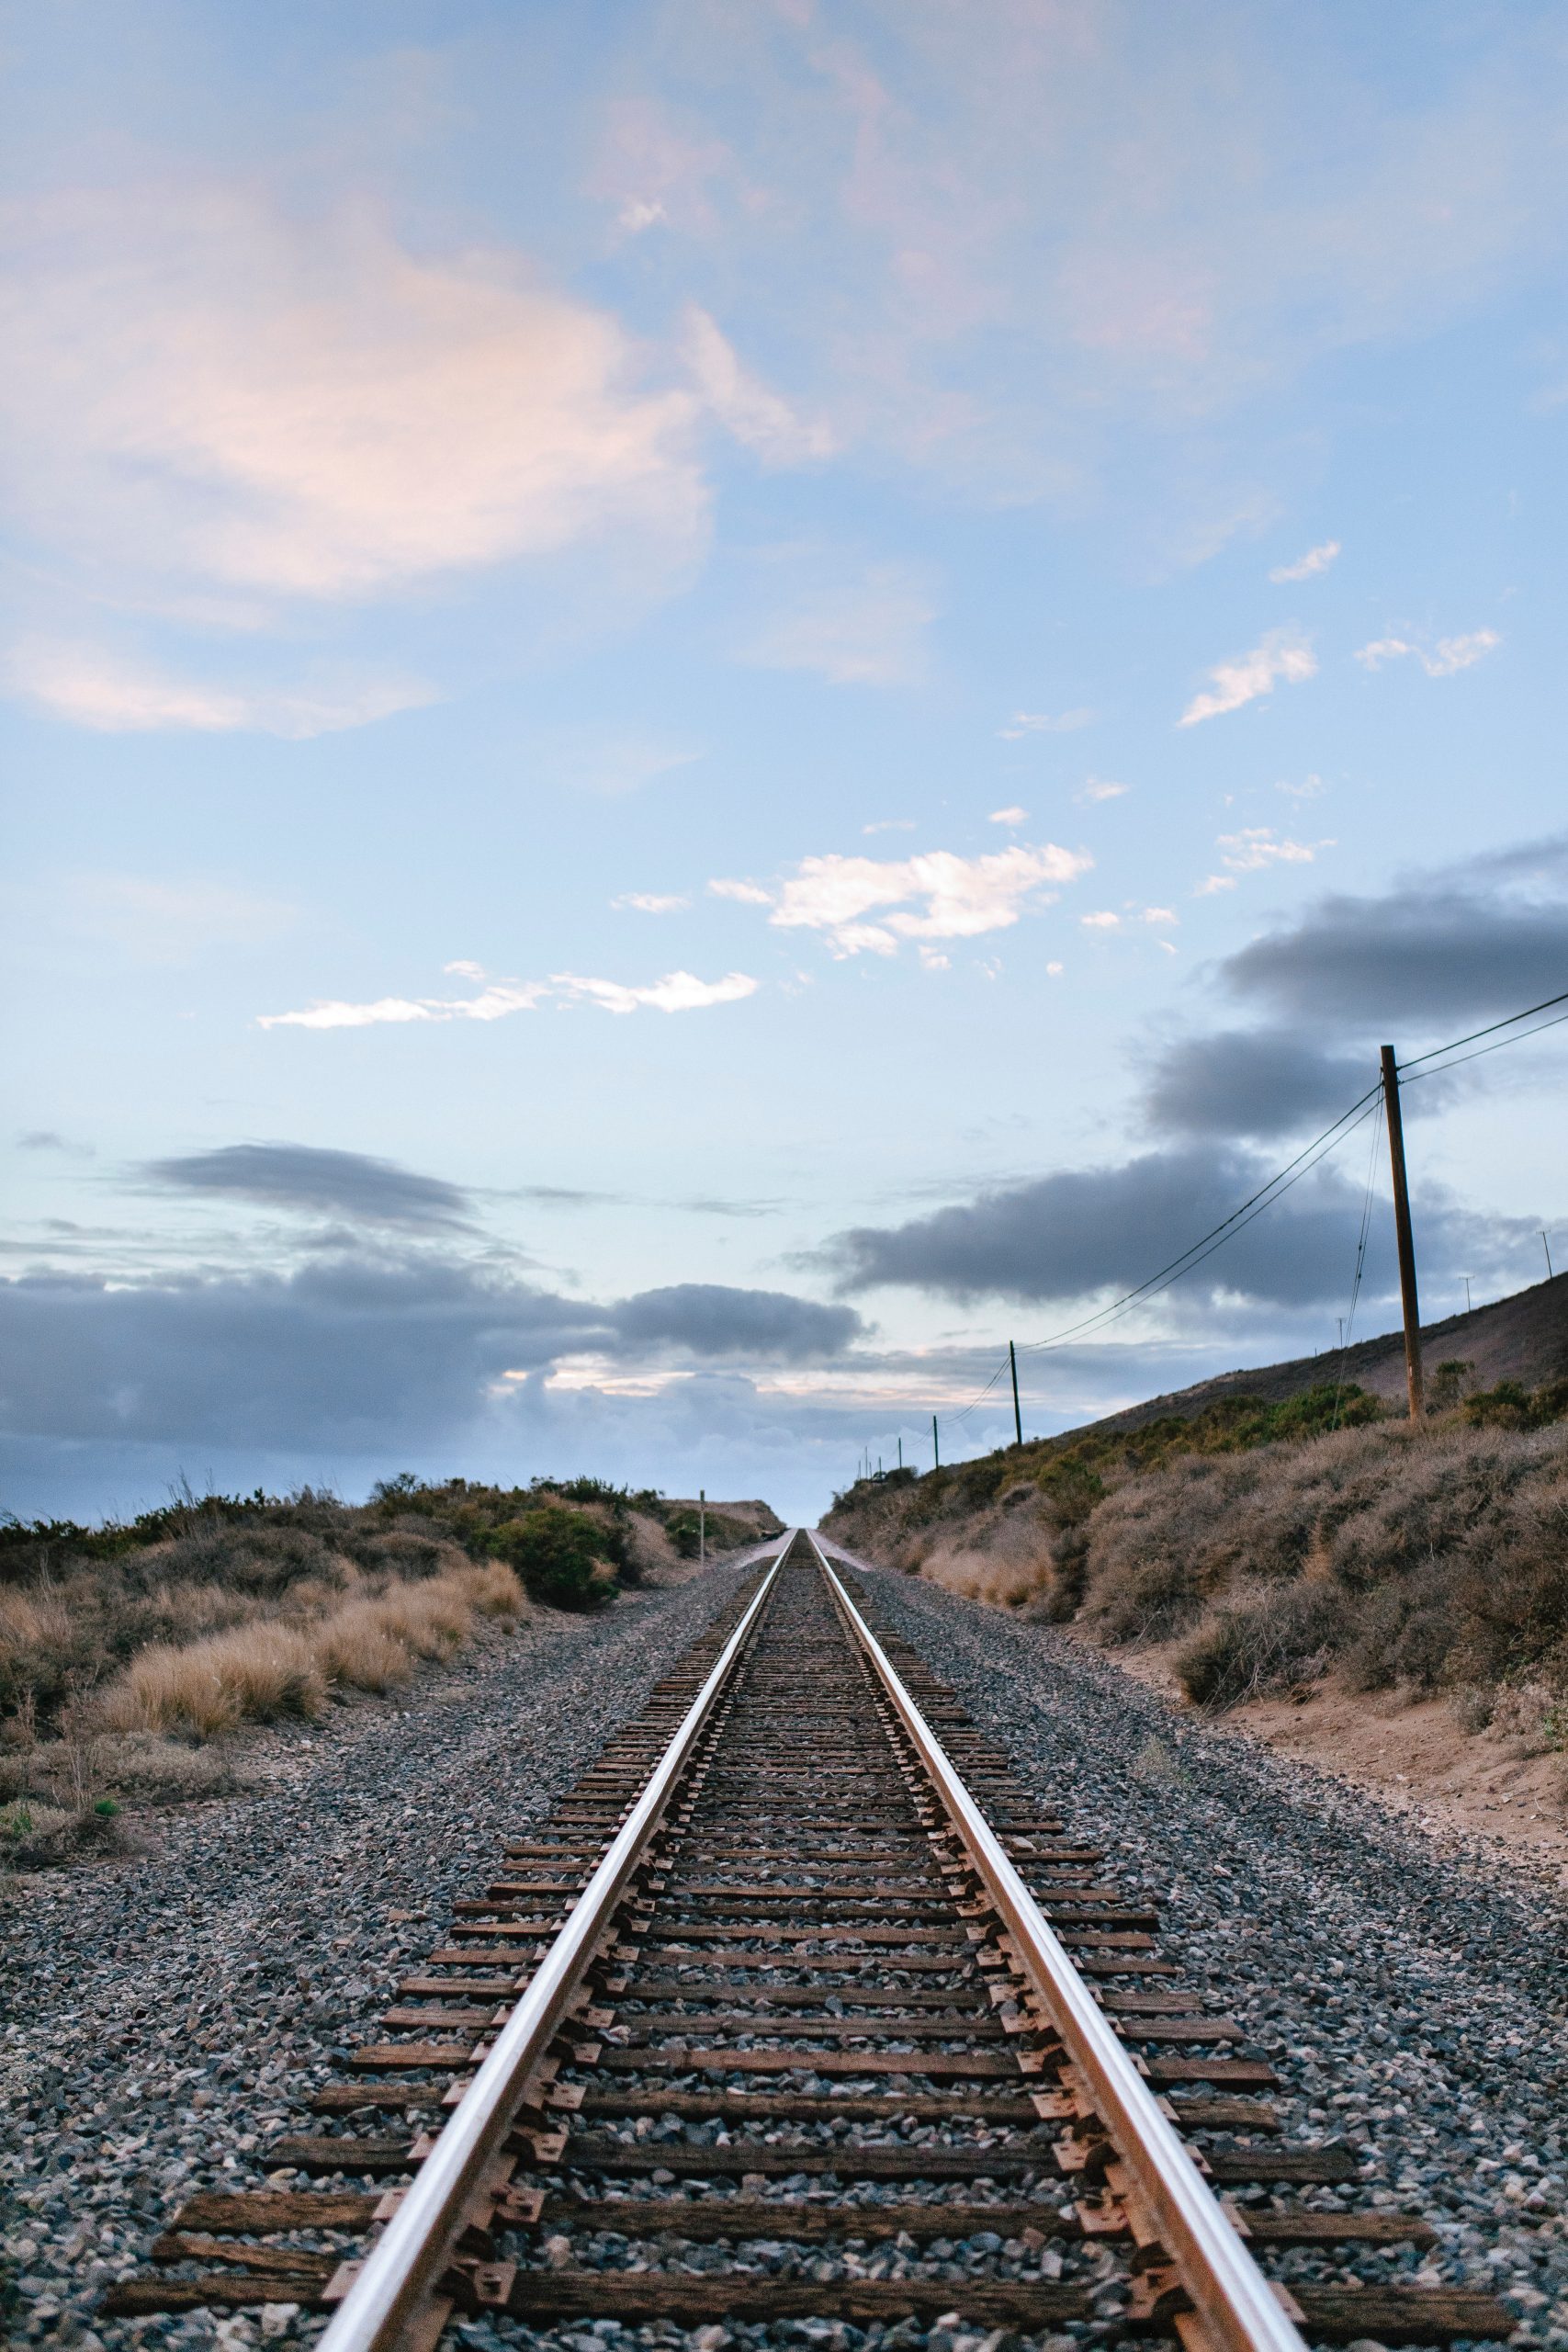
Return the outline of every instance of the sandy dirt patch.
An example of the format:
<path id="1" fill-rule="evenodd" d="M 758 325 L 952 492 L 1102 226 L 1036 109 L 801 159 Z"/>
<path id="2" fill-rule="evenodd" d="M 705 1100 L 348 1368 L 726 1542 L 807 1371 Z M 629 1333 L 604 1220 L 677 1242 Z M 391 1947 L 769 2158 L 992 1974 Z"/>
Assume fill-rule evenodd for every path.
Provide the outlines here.
<path id="1" fill-rule="evenodd" d="M 1285 1696 L 1256 1700 L 1207 1721 L 1210 1727 L 1294 1756 L 1415 1815 L 1428 1828 L 1447 1826 L 1492 1844 L 1501 1858 L 1528 1861 L 1568 1886 L 1568 1782 L 1562 1753 L 1523 1756 L 1517 1739 L 1506 1734 L 1466 1732 L 1447 1698 L 1411 1701 L 1395 1694 L 1353 1692 L 1330 1676 L 1300 1699 Z M 1186 1707 L 1171 1665 L 1180 1643 L 1107 1653 L 1068 1626 L 1060 1629 L 1179 1706 Z"/>

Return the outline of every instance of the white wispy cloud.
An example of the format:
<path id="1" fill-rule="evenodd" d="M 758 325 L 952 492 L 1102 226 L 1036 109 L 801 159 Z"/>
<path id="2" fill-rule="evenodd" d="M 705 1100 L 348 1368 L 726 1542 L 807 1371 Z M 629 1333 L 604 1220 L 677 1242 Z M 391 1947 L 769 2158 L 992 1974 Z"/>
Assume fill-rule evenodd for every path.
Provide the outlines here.
<path id="1" fill-rule="evenodd" d="M 863 835 L 873 836 L 886 832 L 916 831 L 916 820 L 884 820 L 864 823 L 861 829 Z"/>
<path id="2" fill-rule="evenodd" d="M 1287 630 L 1269 631 L 1254 650 L 1216 664 L 1211 671 L 1212 688 L 1194 696 L 1177 723 L 1183 728 L 1234 711 L 1258 697 L 1271 693 L 1279 682 L 1302 683 L 1315 675 L 1318 664 L 1309 641 Z"/>
<path id="3" fill-rule="evenodd" d="M 761 885 L 748 879 L 731 879 L 719 877 L 710 880 L 707 885 L 708 893 L 719 898 L 745 904 L 769 906 L 773 903 L 772 893 Z"/>
<path id="4" fill-rule="evenodd" d="M 785 467 L 826 458 L 836 447 L 835 435 L 824 420 L 803 418 L 781 397 L 743 367 L 735 351 L 714 320 L 697 305 L 689 305 L 684 315 L 683 353 L 703 400 L 721 425 L 768 465 Z"/>
<path id="5" fill-rule="evenodd" d="M 614 910 L 632 910 L 657 915 L 687 910 L 693 902 L 685 896 L 632 892 L 620 895 L 609 902 Z"/>
<path id="6" fill-rule="evenodd" d="M 1265 869 L 1280 864 L 1312 864 L 1320 850 L 1336 845 L 1331 839 L 1310 844 L 1277 836 L 1271 828 L 1248 828 L 1217 838 L 1224 872 L 1212 874 L 1197 886 L 1195 895 L 1209 895 L 1235 888 L 1238 876 Z"/>
<path id="7" fill-rule="evenodd" d="M 170 731 L 261 732 L 299 741 L 348 729 L 437 701 L 437 689 L 415 679 L 368 679 L 330 686 L 245 692 L 209 680 L 182 679 L 90 644 L 31 637 L 19 641 L 6 659 L 3 677 L 9 692 L 73 724 L 105 733 Z"/>
<path id="8" fill-rule="evenodd" d="M 39 537 L 123 573 L 158 573 L 276 595 L 333 600 L 383 592 L 438 573 L 547 553 L 629 529 L 682 561 L 705 529 L 708 497 L 692 451 L 702 401 L 689 389 L 641 390 L 639 350 L 610 313 L 542 285 L 519 252 L 472 248 L 446 256 L 403 245 L 363 202 L 323 215 L 269 202 L 251 179 L 175 185 L 62 195 L 28 212 L 6 290 L 12 324 L 1 408 L 12 498 Z"/>
<path id="9" fill-rule="evenodd" d="M 1102 803 L 1125 795 L 1130 788 L 1124 784 L 1093 777 L 1089 777 L 1074 797 L 1078 803 L 1090 805 Z"/>
<path id="10" fill-rule="evenodd" d="M 761 891 L 757 885 L 709 885 L 724 895 L 760 899 L 773 907 L 769 921 L 779 928 L 808 928 L 826 933 L 830 952 L 842 958 L 864 952 L 893 956 L 900 942 L 976 936 L 1014 924 L 1032 903 L 1048 903 L 1047 886 L 1068 883 L 1093 865 L 1089 855 L 1051 844 L 1019 845 L 968 860 L 953 852 L 930 852 L 895 862 L 830 854 L 805 859 L 773 892 Z"/>
<path id="11" fill-rule="evenodd" d="M 318 1030 L 464 1020 L 488 1022 L 537 1008 L 546 1001 L 594 1003 L 611 1013 L 626 1014 L 645 1008 L 669 1012 L 690 1011 L 739 1001 L 755 993 L 761 983 L 750 976 L 735 971 L 709 983 L 682 969 L 641 988 L 564 972 L 541 981 L 488 980 L 478 966 L 466 962 L 445 967 L 448 973 L 485 983 L 477 995 L 465 998 L 385 998 L 366 1002 L 320 1001 L 301 1010 L 257 1017 L 262 1029 L 288 1026 Z"/>
<path id="12" fill-rule="evenodd" d="M 1327 571 L 1342 551 L 1341 542 L 1331 540 L 1314 547 L 1294 562 L 1275 568 L 1268 574 L 1270 582 L 1279 584 L 1296 582 L 1319 575 Z"/>
<path id="13" fill-rule="evenodd" d="M 626 1014 L 646 1007 L 669 1013 L 702 1009 L 743 1000 L 756 992 L 761 983 L 754 978 L 734 971 L 713 982 L 704 981 L 682 969 L 667 975 L 658 981 L 642 987 L 631 987 L 601 979 L 567 975 L 554 975 L 549 987 L 560 996 L 592 1001 L 610 1012 Z"/>
<path id="14" fill-rule="evenodd" d="M 1305 799 L 1320 797 L 1326 787 L 1321 776 L 1314 773 L 1310 773 L 1300 781 L 1281 780 L 1276 784 L 1275 789 L 1292 798 Z"/>
<path id="15" fill-rule="evenodd" d="M 1429 677 L 1450 675 L 1475 664 L 1502 642 L 1500 633 L 1487 627 L 1467 635 L 1444 638 L 1430 647 L 1392 636 L 1373 641 L 1357 650 L 1354 659 L 1372 673 L 1390 662 L 1414 657 Z"/>
<path id="16" fill-rule="evenodd" d="M 1099 930 L 1115 930 L 1121 928 L 1122 918 L 1116 911 L 1107 910 L 1087 913 L 1079 918 L 1081 925 L 1086 928 Z"/>
<path id="17" fill-rule="evenodd" d="M 1011 827 L 1016 827 L 1028 822 L 1028 812 L 1021 807 L 1016 805 L 991 811 L 988 820 L 990 823 Z"/>
<path id="18" fill-rule="evenodd" d="M 1167 908 L 1150 905 L 1141 910 L 1141 920 L 1147 925 L 1178 925 L 1179 919 L 1174 910 Z"/>
<path id="19" fill-rule="evenodd" d="M 1000 740 L 1011 741 L 1034 734 L 1055 734 L 1071 731 L 1091 723 L 1096 715 L 1092 708 L 1079 707 L 1058 715 L 1015 712 L 1008 725 L 998 730 Z"/>

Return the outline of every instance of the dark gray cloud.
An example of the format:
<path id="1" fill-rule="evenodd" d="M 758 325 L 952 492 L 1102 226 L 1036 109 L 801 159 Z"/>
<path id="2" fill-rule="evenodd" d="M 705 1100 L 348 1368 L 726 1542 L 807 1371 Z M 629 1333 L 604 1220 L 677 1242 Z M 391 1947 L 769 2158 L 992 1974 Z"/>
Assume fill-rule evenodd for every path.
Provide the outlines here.
<path id="1" fill-rule="evenodd" d="M 394 1162 L 350 1151 L 288 1144 L 238 1144 L 197 1154 L 162 1159 L 146 1164 L 143 1175 L 160 1186 L 208 1195 L 230 1195 L 277 1208 L 344 1216 L 356 1222 L 411 1229 L 456 1230 L 472 1223 L 469 1195 L 459 1186 L 401 1168 Z"/>
<path id="2" fill-rule="evenodd" d="M 1223 1031 L 1174 1042 L 1151 1063 L 1144 1109 L 1150 1125 L 1159 1134 L 1264 1139 L 1325 1126 L 1377 1082 L 1377 1064 L 1372 1055 L 1328 1051 L 1297 1033 L 1272 1030 Z"/>
<path id="3" fill-rule="evenodd" d="M 611 1311 L 622 1340 L 633 1347 L 674 1347 L 710 1358 L 757 1357 L 789 1363 L 821 1361 L 841 1353 L 863 1331 L 862 1318 L 850 1307 L 819 1304 L 785 1293 L 687 1283 L 645 1292 L 621 1302 Z"/>
<path id="4" fill-rule="evenodd" d="M 1118 1166 L 1066 1171 L 998 1188 L 894 1227 L 860 1227 L 838 1235 L 827 1252 L 846 1292 L 898 1284 L 969 1303 L 987 1296 L 1062 1306 L 1110 1286 L 1122 1292 L 1147 1279 L 1237 1209 L 1272 1172 L 1269 1164 L 1235 1147 L 1192 1145 L 1144 1154 Z M 1348 1286 L 1362 1203 L 1362 1184 L 1329 1165 L 1314 1170 L 1180 1283 L 1183 1302 L 1228 1300 L 1292 1309 L 1341 1298 Z M 1430 1266 L 1490 1261 L 1528 1221 L 1473 1217 L 1429 1193 L 1416 1204 L 1424 1256 Z M 1368 1279 L 1374 1291 L 1387 1280 L 1386 1240 L 1380 1219 Z"/>
<path id="5" fill-rule="evenodd" d="M 1508 889 L 1472 889 L 1448 877 L 1409 884 L 1377 899 L 1332 896 L 1320 900 L 1292 927 L 1266 934 L 1221 963 L 1220 976 L 1230 992 L 1292 1018 L 1351 1028 L 1363 1036 L 1393 1034 L 1401 1044 L 1431 1036 L 1435 1024 L 1462 1028 L 1472 1021 L 1507 1014 L 1568 989 L 1568 900 L 1519 895 Z M 1523 869 L 1533 880 L 1540 864 Z"/>
<path id="6" fill-rule="evenodd" d="M 0 1282 L 0 1431 L 63 1440 L 165 1440 L 186 1445 L 375 1449 L 412 1442 L 435 1446 L 472 1423 L 508 1374 L 528 1376 L 585 1351 L 625 1358 L 677 1345 L 687 1358 L 791 1363 L 832 1354 L 861 1329 L 853 1311 L 739 1287 L 693 1284 L 631 1296 L 612 1306 L 569 1299 L 459 1261 L 428 1255 L 344 1255 L 314 1261 L 289 1274 L 241 1274 L 114 1284 L 89 1275 L 47 1274 Z"/>

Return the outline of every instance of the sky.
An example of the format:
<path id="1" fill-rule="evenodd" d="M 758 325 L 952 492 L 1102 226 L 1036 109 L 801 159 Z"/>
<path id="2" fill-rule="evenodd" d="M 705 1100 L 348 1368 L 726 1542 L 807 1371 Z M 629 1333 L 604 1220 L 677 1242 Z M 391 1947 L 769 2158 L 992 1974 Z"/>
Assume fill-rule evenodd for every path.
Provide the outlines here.
<path id="1" fill-rule="evenodd" d="M 23 1516 L 130 1514 L 175 1485 L 365 1491 L 380 1476 L 575 1476 L 766 1499 L 809 1522 L 863 1461 L 961 1459 L 1011 1438 L 1002 1353 L 1018 1342 L 1025 1431 L 1044 1432 L 1218 1371 L 1337 1347 L 1366 1231 L 1354 1330 L 1398 1319 L 1386 1170 L 1370 1118 L 1185 1280 L 1107 1321 L 1091 1319 L 1234 1211 L 1372 1086 L 1385 1039 L 1407 1060 L 1568 988 L 1568 808 L 1563 788 L 1568 24 L 1535 1 L 914 1 L 303 6 L 61 4 L 4 12 L 4 380 L 0 380 L 7 1220 L 0 1295 L 0 1504 Z M 1404 1089 L 1424 1310 L 1441 1316 L 1568 1265 L 1562 1031 Z"/>

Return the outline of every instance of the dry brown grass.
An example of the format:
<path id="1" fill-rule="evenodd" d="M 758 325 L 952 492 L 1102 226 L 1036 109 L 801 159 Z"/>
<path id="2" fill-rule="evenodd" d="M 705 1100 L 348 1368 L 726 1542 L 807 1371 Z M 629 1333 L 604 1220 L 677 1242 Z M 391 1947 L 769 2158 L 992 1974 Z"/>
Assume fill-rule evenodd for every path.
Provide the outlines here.
<path id="1" fill-rule="evenodd" d="M 1337 1666 L 1360 1690 L 1451 1690 L 1478 1723 L 1495 1710 L 1522 1709 L 1542 1741 L 1568 1748 L 1568 1425 L 1529 1430 L 1470 1425 L 1458 1414 L 1417 1427 L 1392 1420 L 1235 1450 L 1166 1455 L 1156 1467 L 1102 1464 L 1102 1492 L 1088 1504 L 988 1461 L 973 1496 L 957 1474 L 939 1496 L 928 1480 L 858 1495 L 847 1539 L 874 1557 L 975 1596 L 1058 1620 L 1076 1617 L 1110 1645 L 1184 1639 L 1176 1669 L 1194 1701 L 1213 1707 L 1299 1685 Z"/>
<path id="2" fill-rule="evenodd" d="M 457 1555 L 442 1573 L 415 1581 L 394 1578 L 374 1592 L 356 1576 L 355 1597 L 344 1600 L 328 1588 L 307 1583 L 291 1589 L 288 1621 L 261 1616 L 185 1644 L 159 1643 L 146 1646 L 99 1696 L 93 1710 L 97 1724 L 114 1732 L 176 1733 L 209 1740 L 249 1723 L 320 1715 L 335 1690 L 382 1691 L 408 1681 L 418 1660 L 447 1656 L 471 1634 L 476 1615 L 519 1617 L 527 1606 L 516 1577 L 500 1562 L 471 1563 Z"/>

